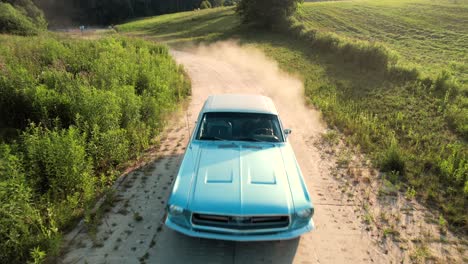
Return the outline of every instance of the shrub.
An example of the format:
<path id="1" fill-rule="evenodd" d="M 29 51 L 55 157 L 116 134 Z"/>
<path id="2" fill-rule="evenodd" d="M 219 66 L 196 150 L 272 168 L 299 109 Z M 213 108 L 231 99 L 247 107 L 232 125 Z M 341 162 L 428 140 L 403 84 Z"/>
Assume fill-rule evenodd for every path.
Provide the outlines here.
<path id="1" fill-rule="evenodd" d="M 44 13 L 37 7 L 33 1 L 34 0 L 2 0 L 11 4 L 23 14 L 27 16 L 38 28 L 42 30 L 47 28 L 47 22 L 45 18 Z"/>
<path id="2" fill-rule="evenodd" d="M 21 132 L 19 137 L 9 139 L 16 140 L 15 154 L 11 154 L 10 147 L 0 147 L 0 224 L 0 263 L 23 263 L 29 260 L 42 260 L 45 254 L 54 254 L 58 241 L 58 232 L 68 227 L 89 208 L 98 196 L 112 183 L 121 165 L 148 148 L 153 138 L 163 128 L 164 118 L 184 98 L 190 94 L 190 82 L 184 72 L 170 56 L 167 47 L 145 41 L 122 38 L 106 38 L 95 41 L 64 39 L 46 36 L 26 38 L 0 35 L 0 128 Z"/>
<path id="3" fill-rule="evenodd" d="M 446 110 L 446 119 L 450 127 L 459 134 L 466 140 L 468 140 L 468 103 L 456 102 L 449 105 Z M 463 100 L 468 101 L 467 98 L 460 97 L 458 98 L 461 102 Z"/>
<path id="4" fill-rule="evenodd" d="M 9 4 L 0 2 L 0 33 L 8 33 L 20 35 L 34 35 L 38 33 L 38 30 L 34 24 L 24 15 L 19 11 Z"/>
<path id="5" fill-rule="evenodd" d="M 456 184 L 463 188 L 465 183 L 468 179 L 468 160 L 466 156 L 466 150 L 464 151 L 462 144 L 452 144 L 447 146 L 447 150 L 449 151 L 450 155 L 446 158 L 441 159 L 438 165 L 441 172 L 447 182 L 455 183 Z"/>
<path id="6" fill-rule="evenodd" d="M 451 75 L 450 73 L 444 70 L 437 76 L 433 82 L 431 87 L 434 91 L 435 95 L 439 97 L 444 98 L 444 103 L 448 103 L 454 100 L 459 94 L 459 86 L 455 80 Z"/>
<path id="7" fill-rule="evenodd" d="M 41 31 L 46 29 L 47 23 L 44 17 L 42 12 L 29 0 L 25 0 L 20 3 L 15 3 L 14 7 L 12 4 L 0 2 L 0 33 L 7 33 L 26 36 L 29 35 L 36 35 Z"/>
<path id="8" fill-rule="evenodd" d="M 34 205 L 33 200 L 33 193 L 26 183 L 24 171 L 20 158 L 12 153 L 10 148 L 6 145 L 0 145 L 0 262 L 5 263 L 24 263 L 29 257 L 30 249 L 34 246 L 38 246 L 43 248 L 47 247 L 48 241 L 54 239 L 57 235 L 57 230 L 52 220 L 47 225 L 45 219 Z"/>
<path id="9" fill-rule="evenodd" d="M 27 174 L 33 186 L 42 194 L 49 194 L 51 198 L 62 199 L 68 195 L 77 192 L 89 194 L 90 190 L 84 190 L 85 182 L 91 181 L 92 169 L 91 163 L 85 151 L 86 145 L 85 138 L 81 135 L 77 129 L 72 127 L 66 130 L 49 130 L 33 125 L 22 135 L 22 147 L 24 150 L 25 165 Z"/>
<path id="10" fill-rule="evenodd" d="M 280 26 L 288 21 L 289 17 L 295 13 L 299 4 L 303 2 L 303 0 L 241 0 L 237 6 L 237 12 L 241 17 L 244 23 L 248 23 L 265 28 L 271 29 L 276 26 Z"/>
<path id="11" fill-rule="evenodd" d="M 387 172 L 396 172 L 400 175 L 404 175 L 405 171 L 405 160 L 401 151 L 398 147 L 396 140 L 392 140 L 390 144 L 383 154 L 380 163 L 380 167 L 382 171 Z"/>
<path id="12" fill-rule="evenodd" d="M 225 0 L 211 0 L 210 2 L 213 8 L 214 7 L 221 7 L 225 5 Z"/>
<path id="13" fill-rule="evenodd" d="M 89 153 L 93 158 L 95 162 L 95 167 L 100 171 L 104 171 L 117 165 L 125 161 L 129 158 L 130 154 L 129 149 L 130 142 L 127 138 L 126 129 L 114 129 L 108 130 L 104 132 L 100 131 L 99 126 L 95 125 L 91 133 L 91 137 L 88 145 Z"/>
<path id="14" fill-rule="evenodd" d="M 72 111 L 75 113 L 84 124 L 80 126 L 82 130 L 89 133 L 94 125 L 99 125 L 101 131 L 106 131 L 118 128 L 120 127 L 120 121 L 123 114 L 121 110 L 119 97 L 113 91 L 100 90 L 90 87 L 79 87 L 77 96 L 76 96 Z"/>
<path id="15" fill-rule="evenodd" d="M 203 0 L 200 5 L 200 9 L 205 9 L 212 8 L 212 7 L 211 3 L 207 0 Z"/>
<path id="16" fill-rule="evenodd" d="M 236 5 L 239 1 L 240 0 L 225 0 L 224 2 L 224 6 L 232 6 Z"/>
<path id="17" fill-rule="evenodd" d="M 44 85 L 40 85 L 35 88 L 28 91 L 32 94 L 27 94 L 27 98 L 31 101 L 32 111 L 35 115 L 35 117 L 31 117 L 33 121 L 40 122 L 46 126 L 50 128 L 59 125 L 67 127 L 73 123 L 74 117 L 72 111 L 72 107 L 70 98 L 59 93 L 55 90 L 51 89 L 47 89 Z M 55 123 L 60 119 L 60 124 Z"/>

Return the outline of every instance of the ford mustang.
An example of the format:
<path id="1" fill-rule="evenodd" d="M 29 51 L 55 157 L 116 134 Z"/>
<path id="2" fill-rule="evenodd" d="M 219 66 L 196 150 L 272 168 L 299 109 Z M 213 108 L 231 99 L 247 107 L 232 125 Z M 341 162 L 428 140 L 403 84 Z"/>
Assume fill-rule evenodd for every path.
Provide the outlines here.
<path id="1" fill-rule="evenodd" d="M 185 152 L 167 207 L 166 226 L 172 229 L 189 236 L 223 240 L 242 241 L 282 240 L 295 238 L 314 229 L 314 223 L 312 219 L 314 208 L 305 184 L 301 171 L 287 138 L 292 131 L 283 128 L 272 100 L 268 97 L 257 95 L 242 95 L 226 94 L 211 96 L 207 99 L 199 115 L 196 126 Z"/>

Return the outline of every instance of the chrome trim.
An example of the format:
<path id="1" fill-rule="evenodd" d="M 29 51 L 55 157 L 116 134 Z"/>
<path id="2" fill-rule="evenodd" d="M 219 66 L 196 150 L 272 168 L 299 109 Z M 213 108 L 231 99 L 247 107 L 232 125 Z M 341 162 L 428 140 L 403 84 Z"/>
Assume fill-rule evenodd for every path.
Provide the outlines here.
<path id="1" fill-rule="evenodd" d="M 190 215 L 190 223 L 192 228 L 195 229 L 210 232 L 226 233 L 237 234 L 251 234 L 272 233 L 285 231 L 290 229 L 292 225 L 291 220 L 291 214 L 286 215 L 282 214 L 282 215 L 275 214 L 271 215 L 238 215 L 234 214 L 226 215 L 228 217 L 238 216 L 241 217 L 267 217 L 272 216 L 281 217 L 288 216 L 288 225 L 284 227 L 280 228 L 258 229 L 251 229 L 245 230 L 226 228 L 215 227 L 198 225 L 193 223 L 192 218 L 193 220 L 193 214 L 208 214 L 206 213 L 192 212 Z M 211 215 L 216 215 L 215 213 Z"/>
<path id="2" fill-rule="evenodd" d="M 285 232 L 278 232 L 267 234 L 253 234 L 249 235 L 241 234 L 222 234 L 218 233 L 210 232 L 197 231 L 190 228 L 182 227 L 174 224 L 170 219 L 171 218 L 166 218 L 165 225 L 169 228 L 175 231 L 179 232 L 188 236 L 202 238 L 244 242 L 249 241 L 263 241 L 280 240 L 284 240 L 293 239 L 302 235 L 303 234 L 315 229 L 315 225 L 313 219 L 310 219 L 308 223 L 303 227 L 296 229 L 292 230 L 288 230 Z"/>

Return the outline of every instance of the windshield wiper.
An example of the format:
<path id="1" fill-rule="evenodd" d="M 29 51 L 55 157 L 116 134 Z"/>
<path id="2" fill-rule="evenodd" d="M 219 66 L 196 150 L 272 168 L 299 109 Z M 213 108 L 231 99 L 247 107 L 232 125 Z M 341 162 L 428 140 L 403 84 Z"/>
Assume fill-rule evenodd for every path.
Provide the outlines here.
<path id="1" fill-rule="evenodd" d="M 211 136 L 203 136 L 198 139 L 200 140 L 214 140 L 221 141 L 225 141 L 227 140 L 222 138 Z"/>

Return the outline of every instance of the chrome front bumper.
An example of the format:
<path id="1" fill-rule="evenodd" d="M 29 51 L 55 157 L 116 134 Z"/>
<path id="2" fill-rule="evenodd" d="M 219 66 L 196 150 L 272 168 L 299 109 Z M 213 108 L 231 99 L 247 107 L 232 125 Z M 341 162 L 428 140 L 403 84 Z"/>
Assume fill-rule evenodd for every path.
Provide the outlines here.
<path id="1" fill-rule="evenodd" d="M 195 229 L 186 228 L 178 225 L 171 221 L 168 216 L 165 221 L 165 225 L 171 229 L 191 237 L 198 237 L 202 238 L 223 240 L 236 241 L 264 241 L 283 240 L 287 240 L 297 238 L 303 234 L 311 231 L 315 229 L 314 223 L 312 218 L 307 225 L 301 228 L 292 230 L 290 229 L 273 233 L 259 234 L 249 234 L 244 232 L 234 233 L 217 233 L 204 231 L 200 231 Z"/>

